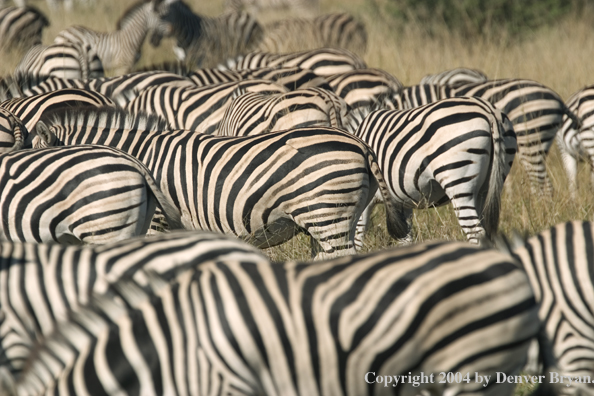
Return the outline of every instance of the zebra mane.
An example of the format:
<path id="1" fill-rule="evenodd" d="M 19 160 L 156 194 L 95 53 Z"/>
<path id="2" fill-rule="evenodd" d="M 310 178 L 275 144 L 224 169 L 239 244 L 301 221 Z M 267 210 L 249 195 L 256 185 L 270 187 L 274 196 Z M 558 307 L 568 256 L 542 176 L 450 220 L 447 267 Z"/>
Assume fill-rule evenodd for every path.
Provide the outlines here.
<path id="1" fill-rule="evenodd" d="M 127 129 L 137 129 L 149 132 L 157 132 L 171 129 L 169 123 L 162 118 L 156 115 L 142 113 L 138 114 L 132 114 L 124 109 L 107 106 L 99 107 L 91 107 L 81 106 L 83 107 L 61 109 L 47 113 L 41 119 L 46 125 L 49 128 L 56 125 L 68 126 L 90 124 L 100 128 L 106 128 L 110 125 L 117 125 L 118 128 Z"/>
<path id="2" fill-rule="evenodd" d="M 186 77 L 193 71 L 193 67 L 189 64 L 185 62 L 175 61 L 170 61 L 157 64 L 149 65 L 138 69 L 134 72 L 146 72 L 161 71 L 168 72 L 182 76 Z"/>
<path id="3" fill-rule="evenodd" d="M 139 1 L 139 2 L 132 4 L 122 15 L 118 20 L 116 24 L 116 29 L 119 30 L 125 25 L 126 25 L 128 21 L 132 19 L 141 9 L 147 5 L 147 1 Z"/>

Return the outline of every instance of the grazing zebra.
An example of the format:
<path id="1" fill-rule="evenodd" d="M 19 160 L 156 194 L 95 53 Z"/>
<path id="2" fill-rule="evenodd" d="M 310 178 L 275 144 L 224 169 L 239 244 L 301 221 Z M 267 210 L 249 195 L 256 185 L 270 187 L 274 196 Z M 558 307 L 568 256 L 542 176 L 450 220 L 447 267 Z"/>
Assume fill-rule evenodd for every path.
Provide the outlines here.
<path id="1" fill-rule="evenodd" d="M 580 376 L 591 376 L 594 371 L 594 235 L 594 223 L 575 221 L 559 224 L 526 240 L 517 237 L 510 241 L 503 238 L 498 241 L 501 249 L 511 254 L 525 270 L 533 289 L 536 300 L 539 305 L 539 316 L 552 347 L 553 356 L 557 362 L 558 374 L 574 378 Z M 581 384 L 573 381 L 570 387 L 562 386 L 559 395 L 594 395 L 594 384 Z"/>
<path id="2" fill-rule="evenodd" d="M 246 93 L 234 99 L 223 115 L 216 134 L 222 136 L 251 136 L 269 132 L 304 127 L 325 126 L 339 128 L 345 128 L 349 108 L 345 101 L 332 92 L 319 88 L 309 88 L 278 94 L 268 95 L 257 93 Z"/>
<path id="3" fill-rule="evenodd" d="M 158 17 L 154 10 L 154 2 L 139 1 L 130 7 L 117 22 L 117 29 L 110 33 L 97 32 L 83 26 L 72 26 L 60 32 L 53 41 L 58 44 L 71 43 L 83 46 L 89 46 L 96 52 L 105 69 L 112 70 L 117 75 L 127 73 L 140 58 L 141 50 L 144 40 L 149 31 L 157 27 Z"/>
<path id="4" fill-rule="evenodd" d="M 577 124 L 577 119 L 564 103 L 560 96 L 548 87 L 534 81 L 521 79 L 503 79 L 501 80 L 492 80 L 482 83 L 466 84 L 456 87 L 431 85 L 419 86 L 404 89 L 401 95 L 404 108 L 427 103 L 441 98 L 450 97 L 475 96 L 487 100 L 497 108 L 507 114 L 513 124 L 517 136 L 518 156 L 531 182 L 533 192 L 551 195 L 553 190 L 546 168 L 546 157 L 565 114 Z"/>
<path id="5" fill-rule="evenodd" d="M 59 109 L 80 106 L 91 106 L 96 107 L 111 106 L 115 106 L 115 103 L 107 97 L 97 92 L 83 89 L 70 88 L 49 92 L 44 94 L 23 98 L 16 98 L 0 103 L 0 108 L 9 111 L 15 116 L 20 119 L 26 128 L 25 132 L 34 130 L 35 126 L 44 113 Z M 30 147 L 30 139 L 25 135 L 26 144 Z"/>
<path id="6" fill-rule="evenodd" d="M 103 245 L 68 246 L 56 244 L 40 244 L 0 241 L 0 316 L 0 364 L 18 378 L 37 342 L 43 337 L 51 334 L 57 323 L 69 319 L 69 311 L 76 311 L 80 306 L 88 303 L 92 295 L 104 294 L 110 284 L 123 277 L 133 277 L 138 283 L 147 282 L 141 270 L 155 272 L 166 279 L 173 277 L 180 267 L 220 260 L 225 261 L 239 258 L 246 259 L 250 262 L 268 261 L 259 250 L 228 236 L 196 231 L 190 232 L 176 231 L 171 233 L 154 236 L 150 238 L 140 237 Z"/>
<path id="7" fill-rule="evenodd" d="M 441 85 L 448 85 L 453 87 L 457 87 L 466 84 L 487 82 L 488 78 L 484 73 L 478 70 L 460 67 L 454 69 L 431 75 L 427 75 L 421 80 L 420 85 L 430 84 Z"/>
<path id="8" fill-rule="evenodd" d="M 253 52 L 244 56 L 240 56 L 234 59 L 230 59 L 223 65 L 219 65 L 220 68 L 234 70 L 253 69 L 273 67 L 297 67 L 311 71 L 316 75 L 325 77 L 367 67 L 365 63 L 361 58 L 349 51 L 343 49 L 329 48 L 320 48 L 313 50 L 284 54 L 275 54 L 263 52 Z"/>
<path id="9" fill-rule="evenodd" d="M 27 50 L 33 46 L 42 44 L 43 29 L 49 25 L 49 21 L 40 11 L 33 7 L 9 7 L 0 9 L 0 49 L 4 50 L 16 48 Z"/>
<path id="10" fill-rule="evenodd" d="M 71 320 L 57 326 L 57 331 L 42 341 L 17 383 L 6 373 L 4 383 L 14 388 L 13 394 L 80 394 L 175 394 L 202 395 L 225 394 L 262 395 L 483 395 L 512 396 L 517 384 L 496 379 L 520 374 L 531 340 L 539 335 L 540 325 L 533 293 L 523 271 L 506 255 L 493 250 L 481 250 L 463 243 L 442 242 L 419 245 L 317 263 L 271 263 L 241 255 L 235 259 L 196 263 L 167 281 L 151 274 L 148 288 L 123 279 L 113 284 L 108 292 L 98 296 L 71 315 Z M 461 379 L 448 381 L 445 373 L 459 373 Z"/>
<path id="11" fill-rule="evenodd" d="M 594 86 L 587 86 L 572 95 L 566 102 L 567 107 L 578 119 L 577 123 L 567 115 L 563 115 L 563 123 L 556 137 L 557 145 L 560 151 L 563 163 L 568 178 L 571 195 L 575 198 L 577 191 L 577 167 L 578 161 L 583 160 L 590 164 L 591 183 L 594 187 L 594 146 L 592 143 L 594 139 L 594 94 Z"/>
<path id="12" fill-rule="evenodd" d="M 260 51 L 275 53 L 282 53 L 300 51 L 322 47 L 343 48 L 357 54 L 364 55 L 367 47 L 367 33 L 364 25 L 350 14 L 346 13 L 335 13 L 318 16 L 312 19 L 297 18 L 275 21 L 265 26 L 263 38 L 258 47 Z"/>
<path id="13" fill-rule="evenodd" d="M 126 108 L 134 114 L 145 113 L 157 115 L 167 120 L 173 129 L 183 129 L 210 134 L 216 134 L 221 120 L 226 110 L 231 104 L 234 98 L 246 92 L 256 92 L 270 94 L 278 94 L 286 92 L 285 88 L 265 80 L 247 80 L 243 81 L 219 84 L 202 87 L 169 85 L 165 84 L 149 88 L 141 92 L 136 98 L 129 102 Z"/>
<path id="14" fill-rule="evenodd" d="M 0 155 L 13 151 L 19 150 L 23 148 L 25 144 L 25 140 L 28 135 L 28 131 L 20 119 L 19 119 L 11 112 L 0 107 Z"/>
<path id="15" fill-rule="evenodd" d="M 343 131 L 332 128 L 303 128 L 248 137 L 221 137 L 181 130 L 163 131 L 149 116 L 129 116 L 121 110 L 106 109 L 102 111 L 63 111 L 59 114 L 55 113 L 38 124 L 37 131 L 42 144 L 65 145 L 99 143 L 121 149 L 141 160 L 152 173 L 164 194 L 168 195 L 182 213 L 182 219 L 185 229 L 201 229 L 237 235 L 259 247 L 268 247 L 281 244 L 300 232 L 307 232 L 312 238 L 312 257 L 323 258 L 355 253 L 354 238 L 356 223 L 364 209 L 379 187 L 387 208 L 388 231 L 392 233 L 393 202 L 389 195 L 374 154 L 365 143 Z"/>
<path id="16" fill-rule="evenodd" d="M 226 59 L 254 50 L 261 39 L 262 33 L 262 28 L 256 19 L 251 15 L 245 12 L 235 12 L 223 14 L 216 18 L 210 18 L 194 14 L 190 7 L 181 0 L 161 2 L 158 8 L 160 20 L 157 27 L 153 32 L 150 41 L 153 46 L 158 46 L 164 37 L 172 37 L 176 39 L 176 45 L 174 51 L 178 59 L 200 67 L 213 67 Z"/>
<path id="17" fill-rule="evenodd" d="M 0 185 L 4 186 L 0 198 L 0 239 L 25 242 L 55 242 L 69 244 L 96 243 L 107 243 L 147 234 L 157 204 L 161 209 L 171 228 L 181 228 L 180 214 L 162 193 L 147 169 L 136 159 L 117 149 L 101 146 L 71 146 L 19 151 L 0 156 Z"/>
<path id="18" fill-rule="evenodd" d="M 327 77 L 328 82 L 332 90 L 339 96 L 344 99 L 349 106 L 354 109 L 361 107 L 370 107 L 379 102 L 388 109 L 394 110 L 397 109 L 397 98 L 403 87 L 402 83 L 390 74 L 380 69 L 370 69 L 358 69 Z"/>
<path id="19" fill-rule="evenodd" d="M 17 66 L 14 73 L 16 77 L 21 76 L 30 75 L 38 77 L 47 77 L 51 76 L 60 77 L 66 79 L 85 79 L 102 77 L 104 73 L 103 67 L 100 59 L 94 49 L 88 46 L 83 46 L 67 43 L 62 44 L 53 44 L 48 46 L 40 45 L 34 46 L 26 53 Z"/>
<path id="20" fill-rule="evenodd" d="M 225 12 L 237 12 L 246 11 L 253 15 L 257 15 L 262 10 L 280 10 L 287 9 L 298 16 L 302 16 L 315 15 L 319 9 L 319 0 L 225 0 Z"/>
<path id="21" fill-rule="evenodd" d="M 398 238 L 412 241 L 410 220 L 413 209 L 444 205 L 451 201 L 459 223 L 469 241 L 477 244 L 483 235 L 491 238 L 497 231 L 499 218 L 500 196 L 504 181 L 510 171 L 517 148 L 515 135 L 510 121 L 504 114 L 489 103 L 479 98 L 451 98 L 406 111 L 380 110 L 371 112 L 354 133 L 369 145 L 376 154 L 391 196 L 397 203 L 399 211 L 394 227 Z M 371 212 L 376 200 L 366 209 L 357 231 L 362 234 L 368 225 Z"/>

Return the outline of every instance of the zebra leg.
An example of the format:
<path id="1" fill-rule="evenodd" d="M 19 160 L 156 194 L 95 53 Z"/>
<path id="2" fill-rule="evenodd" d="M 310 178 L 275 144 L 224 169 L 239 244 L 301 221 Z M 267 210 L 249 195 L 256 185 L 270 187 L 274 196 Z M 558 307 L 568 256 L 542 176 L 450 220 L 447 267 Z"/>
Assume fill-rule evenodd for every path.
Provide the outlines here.
<path id="1" fill-rule="evenodd" d="M 413 210 L 408 208 L 402 208 L 400 214 L 402 223 L 406 226 L 407 230 L 408 230 L 406 235 L 404 238 L 397 240 L 404 245 L 408 245 L 413 243 L 412 230 L 412 220 Z"/>
<path id="2" fill-rule="evenodd" d="M 381 193 L 378 189 L 373 198 L 366 207 L 363 212 L 356 225 L 355 233 L 354 237 L 355 247 L 357 251 L 361 250 L 363 246 L 363 242 L 366 234 L 369 228 L 371 220 L 371 215 L 377 203 L 382 203 L 382 198 Z"/>
<path id="3" fill-rule="evenodd" d="M 557 145 L 559 149 L 561 156 L 563 166 L 567 177 L 569 188 L 572 198 L 576 199 L 577 189 L 577 167 L 578 159 L 568 151 L 561 137 L 557 137 Z M 592 162 L 593 157 L 591 155 L 590 164 L 594 164 L 593 160 Z M 594 173 L 594 167 L 591 167 L 591 168 Z"/>
<path id="4" fill-rule="evenodd" d="M 146 236 L 158 235 L 169 231 L 169 227 L 166 219 L 161 209 L 158 206 L 155 210 L 150 222 L 149 228 L 147 229 Z"/>

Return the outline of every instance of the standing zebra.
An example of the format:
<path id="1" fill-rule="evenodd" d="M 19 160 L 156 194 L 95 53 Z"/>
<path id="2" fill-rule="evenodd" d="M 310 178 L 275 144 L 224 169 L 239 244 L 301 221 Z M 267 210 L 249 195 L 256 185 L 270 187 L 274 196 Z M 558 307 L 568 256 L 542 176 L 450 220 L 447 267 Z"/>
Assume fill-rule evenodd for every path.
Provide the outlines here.
<path id="1" fill-rule="evenodd" d="M 246 11 L 253 15 L 257 15 L 262 10 L 282 10 L 287 9 L 297 16 L 304 16 L 315 15 L 319 9 L 319 0 L 225 0 L 225 12 L 237 12 Z"/>
<path id="2" fill-rule="evenodd" d="M 329 48 L 319 48 L 319 49 L 283 54 L 276 54 L 264 52 L 253 52 L 244 56 L 240 56 L 234 59 L 230 59 L 223 65 L 219 68 L 235 70 L 254 69 L 266 67 L 297 67 L 311 71 L 317 75 L 325 77 L 358 69 L 362 69 L 366 68 L 365 62 L 358 56 L 349 51 L 343 49 Z"/>
<path id="3" fill-rule="evenodd" d="M 102 77 L 104 73 L 103 67 L 100 59 L 94 49 L 88 46 L 82 46 L 74 44 L 65 43 L 63 44 L 54 44 L 49 46 L 39 45 L 33 47 L 26 53 L 17 66 L 14 72 L 15 76 L 31 75 L 37 77 L 46 77 L 53 76 L 68 79 L 85 79 Z"/>
<path id="4" fill-rule="evenodd" d="M 223 115 L 216 134 L 222 136 L 250 136 L 270 132 L 302 127 L 325 126 L 339 128 L 345 128 L 349 108 L 345 101 L 332 92 L 319 88 L 308 88 L 285 93 L 268 95 L 256 93 L 246 93 L 233 100 Z"/>
<path id="5" fill-rule="evenodd" d="M 551 195 L 553 190 L 546 168 L 546 157 L 565 114 L 577 123 L 577 119 L 564 103 L 559 95 L 548 87 L 530 80 L 518 79 L 504 79 L 500 80 L 492 80 L 481 83 L 466 84 L 455 87 L 448 86 L 426 85 L 415 86 L 404 89 L 401 94 L 401 99 L 404 107 L 412 107 L 448 97 L 476 96 L 486 100 L 508 115 L 513 124 L 517 136 L 518 156 L 521 163 L 526 171 L 535 193 L 542 193 L 546 195 Z"/>
<path id="6" fill-rule="evenodd" d="M 120 110 L 106 109 L 101 111 L 64 111 L 53 114 L 38 124 L 37 132 L 42 143 L 58 145 L 87 144 L 101 144 L 119 148 L 141 160 L 151 172 L 163 191 L 176 205 L 181 212 L 184 228 L 208 230 L 236 235 L 260 247 L 272 247 L 289 240 L 300 231 L 311 235 L 313 257 L 328 258 L 355 253 L 354 238 L 357 221 L 379 187 L 387 208 L 388 231 L 392 233 L 394 207 L 374 154 L 364 142 L 341 130 L 332 128 L 303 128 L 248 137 L 222 137 L 182 130 L 163 131 L 151 119 L 141 115 L 131 116 Z"/>
<path id="7" fill-rule="evenodd" d="M 371 147 L 376 154 L 392 198 L 396 201 L 399 212 L 394 228 L 398 237 L 412 241 L 410 220 L 413 209 L 444 205 L 451 201 L 459 223 L 470 242 L 478 243 L 483 234 L 490 238 L 497 231 L 499 218 L 500 196 L 505 178 L 509 174 L 516 151 L 516 137 L 511 124 L 507 117 L 489 103 L 479 98 L 452 98 L 404 111 L 378 110 L 368 115 L 354 133 Z M 358 229 L 359 233 L 364 232 L 369 223 L 369 218 L 375 202 L 366 209 Z"/>
<path id="8" fill-rule="evenodd" d="M 255 49 L 262 36 L 262 28 L 256 19 L 251 15 L 245 12 L 238 13 L 234 12 L 224 14 L 216 18 L 210 18 L 194 14 L 190 7 L 181 0 L 160 2 L 158 13 L 161 19 L 150 40 L 153 46 L 158 46 L 164 37 L 172 37 L 176 39 L 177 43 L 174 51 L 178 59 L 200 67 L 213 67 L 226 59 L 247 53 Z"/>
<path id="9" fill-rule="evenodd" d="M 493 250 L 481 250 L 466 244 L 441 242 L 418 245 L 318 263 L 272 263 L 239 255 L 234 259 L 197 263 L 166 282 L 151 274 L 148 288 L 123 279 L 113 284 L 111 289 L 71 315 L 71 320 L 58 326 L 56 332 L 43 340 L 16 384 L 6 372 L 3 383 L 16 394 L 97 394 L 112 395 L 131 394 L 202 395 L 225 394 L 260 395 L 450 395 L 513 396 L 516 384 L 495 379 L 520 374 L 531 341 L 539 334 L 537 307 L 527 277 L 508 256 Z M 448 381 L 445 373 L 460 375 L 461 379 Z M 476 379 L 490 377 L 488 383 Z"/>
<path id="10" fill-rule="evenodd" d="M 300 51 L 322 47 L 343 48 L 362 56 L 365 54 L 367 46 L 367 33 L 364 25 L 350 14 L 346 13 L 326 14 L 310 19 L 297 18 L 275 21 L 265 26 L 263 38 L 258 47 L 260 51 L 275 53 L 282 53 Z"/>
<path id="11" fill-rule="evenodd" d="M 157 205 L 161 208 L 171 229 L 181 228 L 180 214 L 161 192 L 147 169 L 136 159 L 117 149 L 101 146 L 73 146 L 19 151 L 0 156 L 0 185 L 4 186 L 0 198 L 0 239 L 27 242 L 54 242 L 72 244 L 112 242 L 146 234 Z"/>
<path id="12" fill-rule="evenodd" d="M 572 95 L 566 102 L 567 107 L 578 119 L 577 123 L 567 115 L 563 115 L 563 124 L 556 137 L 557 145 L 560 151 L 563 163 L 568 178 L 571 195 L 575 198 L 577 191 L 577 167 L 578 161 L 583 160 L 589 163 L 590 167 L 591 181 L 594 187 L 594 147 L 593 143 L 594 137 L 594 86 L 587 86 Z"/>
<path id="13" fill-rule="evenodd" d="M 592 376 L 594 369 L 594 223 L 575 221 L 559 224 L 524 241 L 519 238 L 509 241 L 503 239 L 499 240 L 501 249 L 511 254 L 521 264 L 529 278 L 536 300 L 539 305 L 539 316 L 552 347 L 553 357 L 557 360 L 558 374 L 574 378 L 578 376 Z M 558 395 L 594 395 L 594 385 L 572 382 L 571 387 L 561 386 Z"/>
<path id="14" fill-rule="evenodd" d="M 42 44 L 42 34 L 45 27 L 49 26 L 49 22 L 45 15 L 35 8 L 31 7 L 9 7 L 0 9 L 0 50 L 16 48 L 27 50 L 33 46 Z"/>
<path id="15" fill-rule="evenodd" d="M 251 263 L 268 261 L 259 250 L 228 236 L 203 232 L 183 232 L 177 231 L 148 238 L 142 237 L 101 245 L 66 246 L 57 244 L 40 244 L 0 241 L 0 317 L 0 367 L 9 371 L 18 378 L 35 346 L 43 337 L 51 334 L 56 324 L 69 319 L 69 311 L 77 311 L 81 305 L 88 304 L 93 295 L 100 295 L 106 292 L 110 283 L 116 282 L 122 277 L 135 279 L 138 283 L 147 282 L 142 270 L 154 272 L 166 279 L 172 278 L 180 267 L 221 260 L 247 259 Z"/>
<path id="16" fill-rule="evenodd" d="M 487 82 L 488 78 L 484 73 L 478 70 L 460 67 L 432 75 L 427 75 L 421 80 L 420 85 L 430 84 L 441 85 L 446 85 L 455 87 L 466 84 Z"/>
<path id="17" fill-rule="evenodd" d="M 105 69 L 112 70 L 117 75 L 129 72 L 140 57 L 141 47 L 148 32 L 157 27 L 158 17 L 154 10 L 155 0 L 149 2 L 140 1 L 132 5 L 117 22 L 117 28 L 114 32 L 108 33 L 97 32 L 82 26 L 72 26 L 60 32 L 53 41 L 58 44 L 71 43 L 82 46 L 89 46 L 96 52 Z"/>

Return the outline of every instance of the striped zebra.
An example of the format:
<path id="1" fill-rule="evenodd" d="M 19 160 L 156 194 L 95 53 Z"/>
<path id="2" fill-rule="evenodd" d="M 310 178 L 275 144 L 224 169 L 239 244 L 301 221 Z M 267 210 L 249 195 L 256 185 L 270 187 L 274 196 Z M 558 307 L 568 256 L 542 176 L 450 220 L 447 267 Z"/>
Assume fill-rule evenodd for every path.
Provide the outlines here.
<path id="1" fill-rule="evenodd" d="M 594 269 L 593 261 L 594 255 L 594 224 L 589 222 L 574 221 L 559 224 L 526 240 L 517 237 L 511 240 L 499 239 L 499 246 L 503 251 L 511 254 L 522 266 L 527 274 L 539 307 L 539 316 L 552 347 L 553 358 L 557 361 L 558 374 L 573 378 L 578 377 L 591 376 L 594 371 Z M 572 382 L 570 387 L 560 386 L 557 395 L 594 395 L 594 385 Z"/>
<path id="2" fill-rule="evenodd" d="M 0 295 L 0 366 L 18 378 L 39 341 L 53 332 L 57 323 L 69 320 L 69 311 L 77 311 L 81 305 L 88 304 L 93 295 L 100 295 L 106 292 L 110 283 L 116 282 L 121 278 L 132 278 L 140 284 L 148 281 L 141 270 L 155 272 L 165 279 L 171 278 L 184 266 L 223 260 L 246 259 L 250 262 L 268 261 L 259 250 L 233 238 L 219 234 L 194 231 L 190 232 L 175 231 L 148 238 L 142 237 L 101 245 L 68 246 L 56 244 L 40 244 L 0 241 L 0 283 L 2 291 Z"/>
<path id="3" fill-rule="evenodd" d="M 77 145 L 70 147 L 55 147 L 36 150 L 22 150 L 0 156 L 0 185 L 4 186 L 0 198 L 0 239 L 25 242 L 54 242 L 66 244 L 93 244 L 114 242 L 147 233 L 157 204 L 164 214 L 171 229 L 181 228 L 180 214 L 159 189 L 146 167 L 135 158 L 119 150 L 110 147 Z"/>
<path id="4" fill-rule="evenodd" d="M 380 110 L 372 112 L 365 118 L 354 134 L 367 143 L 376 154 L 390 193 L 398 208 L 397 222 L 394 226 L 397 237 L 408 242 L 412 241 L 410 220 L 414 209 L 438 206 L 451 202 L 459 223 L 470 242 L 477 243 L 482 236 L 492 237 L 497 231 L 500 207 L 500 197 L 504 182 L 511 168 L 517 147 L 515 134 L 508 118 L 489 103 L 479 98 L 451 98 L 406 111 Z M 366 230 L 376 199 L 366 209 L 358 228 L 359 239 Z"/>
<path id="5" fill-rule="evenodd" d="M 33 46 L 42 44 L 42 34 L 45 27 L 49 26 L 49 22 L 46 16 L 34 7 L 7 7 L 0 9 L 0 49 L 5 50 L 9 50 L 15 48 L 27 50 Z"/>
<path id="6" fill-rule="evenodd" d="M 133 114 L 147 113 L 157 115 L 167 120 L 173 129 L 184 129 L 209 134 L 216 134 L 221 120 L 226 110 L 231 104 L 234 98 L 246 92 L 256 92 L 264 94 L 280 94 L 286 92 L 285 88 L 265 80 L 247 80 L 243 81 L 211 85 L 203 87 L 170 85 L 166 84 L 149 88 L 143 91 L 125 107 Z"/>
<path id="7" fill-rule="evenodd" d="M 480 83 L 487 82 L 488 78 L 484 73 L 476 69 L 460 67 L 431 75 L 427 75 L 422 78 L 420 85 L 432 84 L 439 85 L 448 85 L 453 87 L 457 87 L 465 84 Z"/>
<path id="8" fill-rule="evenodd" d="M 60 324 L 55 333 L 45 338 L 16 383 L 5 373 L 5 388 L 13 388 L 13 394 L 83 394 L 300 395 L 481 395 L 512 396 L 517 384 L 496 379 L 520 374 L 531 340 L 538 336 L 540 327 L 534 295 L 523 271 L 506 255 L 493 250 L 481 250 L 463 243 L 442 242 L 419 245 L 317 263 L 271 263 L 239 256 L 234 260 L 215 260 L 194 265 L 167 281 L 148 273 L 149 287 L 141 287 L 124 279 L 71 315 L 71 321 Z M 459 373 L 460 379 L 448 381 L 446 373 Z M 476 379 L 489 376 L 488 383 Z"/>
<path id="9" fill-rule="evenodd" d="M 184 228 L 209 230 L 235 235 L 263 248 L 279 245 L 300 232 L 310 234 L 312 243 L 312 255 L 319 259 L 355 253 L 354 242 L 356 223 L 378 188 L 386 201 L 388 230 L 392 234 L 393 203 L 373 152 L 366 144 L 344 131 L 332 128 L 303 128 L 248 137 L 222 137 L 182 130 L 163 131 L 149 116 L 129 116 L 121 110 L 106 109 L 102 111 L 64 111 L 51 115 L 38 124 L 37 131 L 40 145 L 102 144 L 118 148 L 141 160 L 151 172 L 164 194 L 170 198 L 181 212 Z"/>
<path id="10" fill-rule="evenodd" d="M 26 129 L 22 132 L 33 131 L 38 121 L 44 114 L 58 109 L 69 108 L 79 106 L 90 106 L 94 107 L 115 106 L 115 103 L 107 97 L 97 92 L 81 89 L 72 88 L 70 89 L 63 89 L 29 97 L 11 99 L 7 101 L 0 103 L 0 108 L 10 112 L 22 122 Z M 29 136 L 24 136 L 26 147 L 30 148 L 31 141 Z"/>
<path id="11" fill-rule="evenodd" d="M 349 106 L 354 109 L 373 106 L 374 104 L 379 103 L 387 109 L 394 110 L 398 108 L 397 98 L 403 88 L 402 83 L 392 75 L 380 69 L 369 68 L 367 69 L 359 69 L 346 72 L 327 77 L 328 82 L 332 90 L 339 96 L 344 99 Z"/>
<path id="12" fill-rule="evenodd" d="M 294 14 L 298 16 L 313 16 L 319 11 L 319 0 L 226 0 L 224 6 L 226 12 L 237 12 L 246 11 L 253 15 L 257 15 L 262 10 L 289 10 Z"/>
<path id="13" fill-rule="evenodd" d="M 19 150 L 24 148 L 25 140 L 28 136 L 28 131 L 20 119 L 19 119 L 11 112 L 0 107 L 0 155 L 13 151 Z"/>
<path id="14" fill-rule="evenodd" d="M 72 26 L 60 32 L 54 39 L 54 43 L 59 44 L 70 43 L 81 46 L 89 46 L 96 52 L 105 69 L 111 70 L 117 75 L 127 73 L 140 58 L 142 45 L 149 31 L 157 27 L 158 17 L 154 9 L 154 2 L 139 1 L 129 7 L 118 21 L 116 30 L 110 33 L 98 32 L 82 26 Z"/>
<path id="15" fill-rule="evenodd" d="M 319 16 L 312 19 L 296 18 L 275 21 L 264 26 L 264 32 L 263 37 L 258 47 L 260 51 L 275 53 L 281 53 L 301 51 L 323 47 L 342 48 L 363 56 L 367 48 L 367 33 L 365 25 L 348 13 L 333 13 Z"/>
<path id="16" fill-rule="evenodd" d="M 252 15 L 245 12 L 235 12 L 223 14 L 215 18 L 211 18 L 195 14 L 187 4 L 181 0 L 163 2 L 158 6 L 159 22 L 151 36 L 150 41 L 153 46 L 158 46 L 164 37 L 172 37 L 176 39 L 176 45 L 174 52 L 178 59 L 200 67 L 213 67 L 226 59 L 254 50 L 262 37 L 262 27 Z"/>
<path id="17" fill-rule="evenodd" d="M 53 76 L 68 79 L 85 79 L 102 77 L 104 74 L 103 66 L 100 59 L 94 49 L 88 46 L 83 46 L 64 43 L 66 44 L 53 44 L 48 46 L 40 45 L 34 46 L 26 53 L 17 66 L 14 73 L 16 76 L 31 75 L 39 77 L 46 77 Z"/>
<path id="18" fill-rule="evenodd" d="M 532 192 L 551 196 L 553 189 L 546 168 L 546 157 L 565 114 L 577 123 L 577 119 L 558 94 L 549 88 L 534 81 L 522 79 L 503 79 L 488 81 L 483 83 L 466 84 L 456 87 L 430 85 L 410 87 L 403 90 L 401 94 L 401 98 L 404 108 L 427 103 L 439 99 L 450 97 L 475 96 L 487 100 L 497 108 L 507 114 L 512 122 L 517 136 L 518 152 L 518 157 L 526 172 L 532 185 Z"/>
<path id="19" fill-rule="evenodd" d="M 578 121 L 577 123 L 567 115 L 563 115 L 563 122 L 561 127 L 556 136 L 557 145 L 560 151 L 563 165 L 567 175 L 571 194 L 574 198 L 577 193 L 577 169 L 578 161 L 582 160 L 590 164 L 590 170 L 592 185 L 594 185 L 594 146 L 592 142 L 594 138 L 594 119 L 593 115 L 594 103 L 594 86 L 586 86 L 575 93 L 566 101 L 567 109 L 577 117 Z"/>
<path id="20" fill-rule="evenodd" d="M 325 77 L 347 72 L 358 69 L 363 69 L 367 67 L 365 63 L 360 57 L 349 51 L 344 49 L 328 48 L 320 48 L 313 50 L 284 54 L 276 54 L 264 52 L 254 52 L 242 55 L 234 59 L 229 59 L 223 64 L 219 65 L 219 68 L 224 69 L 238 70 L 274 67 L 297 67 L 308 70 L 319 76 Z"/>
<path id="21" fill-rule="evenodd" d="M 349 108 L 345 101 L 332 92 L 319 88 L 309 88 L 284 93 L 268 95 L 257 93 L 246 93 L 234 99 L 223 115 L 216 134 L 222 136 L 251 136 L 269 132 L 285 130 L 293 128 L 325 126 L 345 129 Z"/>

